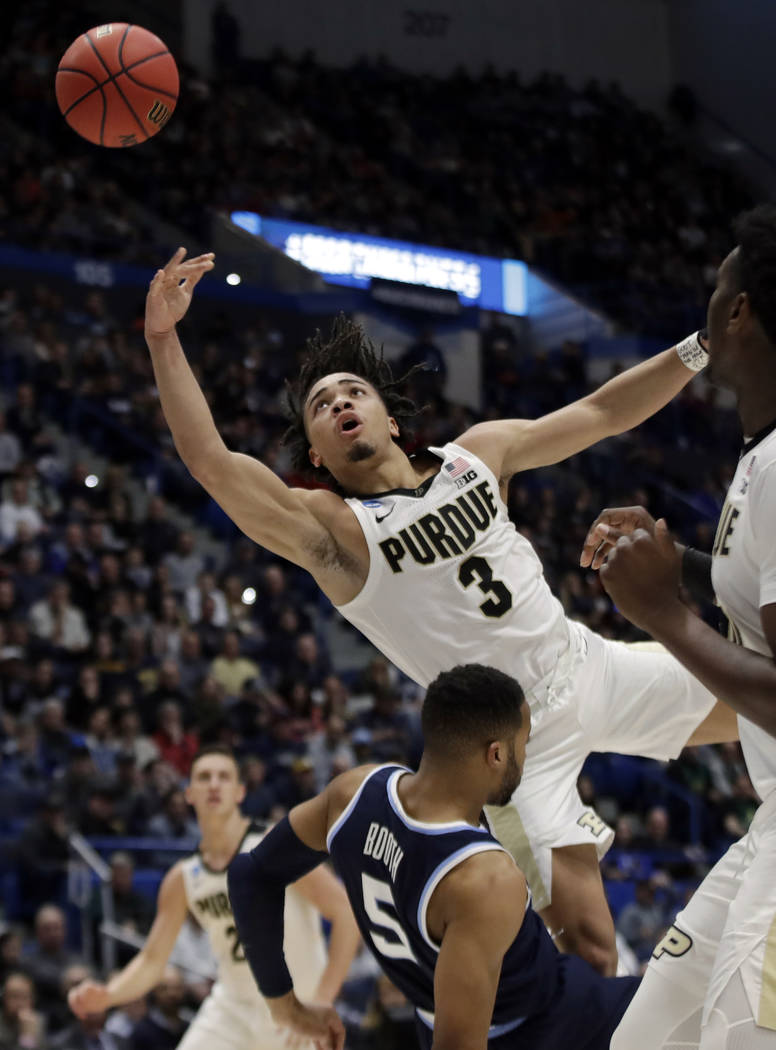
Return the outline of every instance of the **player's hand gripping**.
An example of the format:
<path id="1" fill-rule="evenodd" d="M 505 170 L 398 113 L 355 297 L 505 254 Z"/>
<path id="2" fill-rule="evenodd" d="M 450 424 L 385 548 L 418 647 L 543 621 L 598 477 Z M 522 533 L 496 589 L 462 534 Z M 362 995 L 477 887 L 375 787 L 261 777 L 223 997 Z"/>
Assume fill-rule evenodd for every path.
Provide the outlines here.
<path id="1" fill-rule="evenodd" d="M 110 997 L 106 985 L 91 979 L 86 979 L 70 990 L 68 994 L 68 1003 L 73 1013 L 81 1019 L 91 1014 L 97 1014 L 105 1011 L 111 1006 Z"/>
<path id="2" fill-rule="evenodd" d="M 588 531 L 583 547 L 580 559 L 580 566 L 599 570 L 621 536 L 631 535 L 636 529 L 641 529 L 654 536 L 656 522 L 641 505 L 621 508 L 607 508 L 600 513 Z"/>
<path id="3" fill-rule="evenodd" d="M 145 333 L 147 337 L 163 335 L 171 331 L 187 312 L 191 301 L 194 288 L 203 275 L 214 267 L 214 253 L 207 253 L 186 261 L 186 249 L 181 247 L 175 253 L 163 269 L 158 270 L 151 282 L 146 300 L 145 323 Z"/>
<path id="4" fill-rule="evenodd" d="M 268 1002 L 274 1022 L 282 1028 L 289 1029 L 298 1036 L 312 1041 L 318 1050 L 343 1050 L 345 1035 L 344 1025 L 338 1014 L 332 1007 L 302 1002 L 291 992 L 284 996 Z"/>

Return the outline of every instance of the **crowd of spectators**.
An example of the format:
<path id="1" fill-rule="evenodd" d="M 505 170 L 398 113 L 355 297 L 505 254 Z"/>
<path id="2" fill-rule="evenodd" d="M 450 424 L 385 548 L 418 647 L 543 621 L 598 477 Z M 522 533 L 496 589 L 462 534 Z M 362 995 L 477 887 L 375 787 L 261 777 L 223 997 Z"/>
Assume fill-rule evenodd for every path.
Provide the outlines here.
<path id="1" fill-rule="evenodd" d="M 52 101 L 51 86 L 59 56 L 84 25 L 74 4 L 52 13 L 47 4 L 29 3 L 14 21 L 0 65 L 0 84 L 13 104 L 8 109 L 25 136 L 12 139 L 3 175 L 11 189 L 0 224 L 8 240 L 157 264 L 159 234 L 154 215 L 207 245 L 212 214 L 237 209 L 505 257 L 521 258 L 545 271 L 632 328 L 663 333 L 690 324 L 703 305 L 728 243 L 730 217 L 749 203 L 749 193 L 732 173 L 705 159 L 685 124 L 692 107 L 680 106 L 663 116 L 641 109 L 614 84 L 591 83 L 576 89 L 557 73 L 526 81 L 517 73 L 458 71 L 444 78 L 404 73 L 385 61 L 359 61 L 346 70 L 325 68 L 310 54 L 294 59 L 280 52 L 261 60 L 223 62 L 211 81 L 181 62 L 182 89 L 177 111 L 159 139 L 143 145 L 142 165 L 133 151 L 104 151 L 87 146 L 67 127 Z"/>
<path id="2" fill-rule="evenodd" d="M 160 408 L 142 335 L 142 305 L 99 291 L 56 287 L 42 279 L 0 292 L 0 829 L 5 927 L 0 936 L 0 1050 L 22 1043 L 31 1050 L 174 1046 L 204 989 L 171 968 L 149 1000 L 80 1025 L 67 1014 L 64 996 L 95 962 L 73 952 L 67 905 L 68 835 L 73 828 L 98 841 L 138 836 L 151 841 L 150 864 L 160 868 L 174 859 L 170 839 L 193 843 L 197 831 L 182 790 L 196 747 L 217 740 L 235 748 L 247 787 L 244 811 L 271 820 L 322 788 L 336 772 L 369 760 L 415 762 L 420 750 L 419 691 L 380 656 L 339 667 L 325 644 L 331 610 L 305 575 L 241 539 L 178 462 Z M 208 213 L 233 207 L 531 260 L 594 295 L 627 323 L 674 323 L 660 290 L 667 285 L 691 313 L 704 299 L 714 266 L 727 246 L 727 221 L 745 197 L 725 173 L 699 163 L 658 118 L 640 111 L 613 86 L 573 90 L 558 76 L 523 84 L 517 76 L 457 74 L 445 81 L 401 75 L 387 64 L 360 64 L 344 74 L 278 55 L 219 81 L 216 115 L 213 86 L 186 68 L 180 110 L 139 168 L 130 156 L 99 157 L 112 177 L 96 177 L 97 154 L 75 139 L 51 105 L 50 84 L 59 53 L 80 28 L 68 8 L 41 27 L 40 6 L 30 2 L 16 20 L 0 63 L 0 78 L 28 135 L 11 126 L 2 176 L 11 193 L 0 201 L 0 231 L 12 242 L 158 264 L 158 237 L 133 208 L 135 200 L 206 240 Z M 595 574 L 575 569 L 586 530 L 602 505 L 645 503 L 695 545 L 707 551 L 735 457 L 738 424 L 709 387 L 696 384 L 646 425 L 560 467 L 516 479 L 509 497 L 510 514 L 538 551 L 568 614 L 611 638 L 639 637 L 610 604 Z M 579 789 L 617 829 L 604 870 L 620 931 L 640 961 L 719 850 L 746 830 L 757 802 L 737 745 L 688 749 L 664 771 L 592 761 Z M 197 301 L 184 340 L 228 446 L 259 457 L 296 484 L 282 442 L 282 383 L 293 365 L 296 322 L 265 311 L 240 324 Z M 537 416 L 586 393 L 593 385 L 584 345 L 531 349 L 507 322 L 494 316 L 482 331 L 484 416 Z M 444 358 L 425 329 L 400 363 L 435 362 L 436 373 L 416 376 L 411 393 L 431 407 L 418 417 L 412 446 L 438 445 L 467 429 L 476 414 L 444 396 Z M 142 936 L 151 918 L 150 900 L 133 886 L 132 858 L 119 851 L 110 858 L 117 921 Z M 112 464 L 98 480 L 81 460 L 65 459 L 51 424 L 65 423 Z M 406 1019 L 389 986 L 381 984 L 371 1017 L 399 1032 Z M 172 505 L 227 540 L 205 557 L 190 528 L 174 523 Z M 87 907 L 95 931 L 102 915 L 97 897 Z"/>

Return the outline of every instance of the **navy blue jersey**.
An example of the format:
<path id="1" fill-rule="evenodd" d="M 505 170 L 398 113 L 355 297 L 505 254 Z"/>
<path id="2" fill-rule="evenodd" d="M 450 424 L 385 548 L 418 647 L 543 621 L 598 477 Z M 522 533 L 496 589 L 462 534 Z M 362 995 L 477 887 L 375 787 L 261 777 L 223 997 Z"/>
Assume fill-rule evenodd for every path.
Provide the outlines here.
<path id="1" fill-rule="evenodd" d="M 443 877 L 467 858 L 484 851 L 504 850 L 486 826 L 474 827 L 465 822 L 427 823 L 414 820 L 403 809 L 397 791 L 398 780 L 409 771 L 393 765 L 380 767 L 367 776 L 345 810 L 329 830 L 327 844 L 333 863 L 345 886 L 361 933 L 388 977 L 416 1008 L 421 1031 L 432 1032 L 434 1011 L 434 971 L 439 949 L 426 928 L 426 912 L 432 893 Z M 560 955 L 529 901 L 521 928 L 504 957 L 488 1039 L 507 1040 L 510 1046 L 530 1046 L 538 1050 L 551 1050 L 565 1031 L 577 1047 L 609 1047 L 609 1037 L 635 989 L 634 981 L 602 978 L 580 960 Z M 560 1012 L 562 1033 L 555 1023 Z"/>

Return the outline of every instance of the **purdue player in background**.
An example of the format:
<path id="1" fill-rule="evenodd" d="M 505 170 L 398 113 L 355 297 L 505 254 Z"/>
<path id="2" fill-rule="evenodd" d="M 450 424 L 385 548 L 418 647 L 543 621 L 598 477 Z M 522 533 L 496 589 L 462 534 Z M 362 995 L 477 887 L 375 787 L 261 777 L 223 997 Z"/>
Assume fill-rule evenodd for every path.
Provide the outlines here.
<path id="1" fill-rule="evenodd" d="M 486 662 L 519 678 L 527 692 L 534 728 L 522 784 L 511 804 L 493 815 L 495 831 L 526 873 L 536 904 L 567 950 L 578 952 L 603 973 L 613 973 L 617 964 L 614 931 L 597 863 L 614 834 L 579 798 L 575 783 L 589 751 L 619 751 L 666 759 L 677 755 L 689 738 L 698 743 L 735 737 L 734 718 L 715 707 L 713 697 L 668 654 L 627 650 L 568 620 L 544 580 L 538 556 L 509 520 L 504 500 L 509 479 L 517 472 L 557 462 L 605 437 L 632 428 L 667 403 L 689 380 L 706 356 L 695 336 L 614 378 L 591 395 L 538 420 L 491 421 L 474 426 L 454 442 L 409 458 L 399 445 L 401 427 L 415 407 L 397 394 L 391 373 L 358 326 L 340 318 L 329 341 L 311 339 L 292 402 L 292 444 L 296 467 L 308 465 L 346 496 L 322 489 L 291 489 L 258 460 L 226 449 L 178 340 L 175 325 L 187 311 L 196 281 L 214 265 L 210 254 L 186 262 L 181 248 L 151 283 L 146 305 L 146 334 L 164 414 L 185 465 L 241 529 L 256 542 L 308 570 L 339 610 L 403 671 L 425 687 L 439 672 L 462 662 Z"/>
<path id="2" fill-rule="evenodd" d="M 202 749 L 193 761 L 186 796 L 195 811 L 203 835 L 198 852 L 174 865 L 161 883 L 155 920 L 142 950 L 106 984 L 87 979 L 69 993 L 69 1006 L 80 1018 L 139 998 L 157 984 L 188 912 L 207 932 L 218 965 L 217 980 L 179 1045 L 179 1050 L 284 1050 L 288 1036 L 277 1029 L 251 975 L 238 935 L 227 892 L 226 867 L 236 854 L 254 848 L 265 832 L 239 813 L 244 791 L 236 761 L 229 749 L 216 745 Z M 335 999 L 361 940 L 343 887 L 325 866 L 312 870 L 292 888 L 286 900 L 286 951 L 292 973 L 314 1003 L 331 1004 Z M 322 916 L 331 922 L 328 956 L 321 926 Z"/>
<path id="3" fill-rule="evenodd" d="M 643 1050 L 699 1046 L 704 1050 L 774 1050 L 776 1044 L 776 534 L 776 207 L 763 206 L 741 216 L 734 227 L 738 246 L 722 263 L 707 311 L 711 381 L 735 392 L 744 438 L 742 453 L 722 511 L 712 556 L 681 548 L 672 541 L 664 521 L 656 524 L 641 507 L 604 511 L 590 531 L 582 561 L 601 566 L 602 581 L 622 613 L 662 642 L 705 685 L 738 712 L 740 736 L 749 774 L 762 802 L 745 837 L 733 845 L 711 871 L 651 958 L 644 982 L 611 1046 L 617 1050 Z M 725 641 L 682 603 L 677 592 L 680 576 L 685 584 L 718 601 L 729 621 L 729 641 Z"/>
<path id="4" fill-rule="evenodd" d="M 345 886 L 364 940 L 385 973 L 415 1007 L 421 1049 L 443 1050 L 608 1050 L 610 1038 L 639 981 L 634 978 L 604 978 L 578 957 L 561 955 L 531 904 L 526 879 L 481 818 L 484 804 L 506 804 L 520 781 L 531 716 L 518 682 L 496 669 L 475 664 L 444 671 L 429 687 L 422 713 L 424 750 L 417 773 L 396 765 L 360 767 L 339 776 L 318 797 L 298 806 L 251 852 L 238 856 L 229 868 L 228 881 L 236 921 L 254 974 L 276 1020 L 334 1050 L 341 1045 L 342 1028 L 335 1014 L 308 1008 L 284 963 L 282 914 L 285 886 L 329 854 Z"/>

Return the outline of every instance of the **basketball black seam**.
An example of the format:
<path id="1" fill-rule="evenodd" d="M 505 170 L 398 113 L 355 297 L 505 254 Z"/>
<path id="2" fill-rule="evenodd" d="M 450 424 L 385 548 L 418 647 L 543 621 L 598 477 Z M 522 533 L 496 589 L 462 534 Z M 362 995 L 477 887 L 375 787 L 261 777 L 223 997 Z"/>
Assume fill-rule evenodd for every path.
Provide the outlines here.
<path id="1" fill-rule="evenodd" d="M 116 82 L 115 77 L 120 74 L 112 75 L 100 53 L 87 33 L 85 33 L 86 38 L 108 75 L 109 81 L 104 82 L 105 84 L 111 81 L 143 133 L 146 139 L 150 138 L 140 119 L 137 115 L 119 86 Z M 125 37 L 131 27 L 129 24 L 124 32 Z M 104 84 L 99 86 L 102 92 Z M 104 109 L 107 111 L 107 104 Z M 103 100 L 105 98 L 103 90 Z"/>
<path id="2" fill-rule="evenodd" d="M 66 111 L 63 111 L 63 116 L 66 117 L 74 107 L 80 104 L 83 100 L 96 91 L 101 89 L 101 85 L 92 74 L 84 70 L 67 67 L 59 67 L 58 72 L 66 73 L 70 72 L 82 74 L 90 79 L 94 82 L 95 86 L 86 92 L 70 105 Z"/>
<path id="3" fill-rule="evenodd" d="M 125 66 L 123 60 L 123 49 L 129 26 L 119 45 L 118 56 L 124 74 L 135 84 L 149 90 L 152 90 L 159 94 L 164 95 L 176 101 L 178 96 L 172 93 L 164 91 L 154 86 L 145 83 L 139 80 L 131 74 L 130 70 L 134 69 L 138 66 L 151 59 L 162 56 L 170 52 L 166 49 L 161 52 L 147 56 L 143 59 L 137 61 L 129 66 Z"/>
<path id="4" fill-rule="evenodd" d="M 94 81 L 95 85 L 76 100 L 62 113 L 65 118 L 74 108 L 91 95 L 102 88 L 105 84 L 115 81 L 116 77 L 123 73 L 112 74 L 102 82 L 98 82 L 92 74 L 83 69 L 60 66 L 57 72 L 71 72 L 81 74 Z M 167 96 L 176 101 L 178 96 L 138 80 L 130 75 L 131 70 L 148 61 L 171 53 L 166 49 L 141 59 L 127 67 L 123 67 L 123 72 L 137 85 Z"/>

